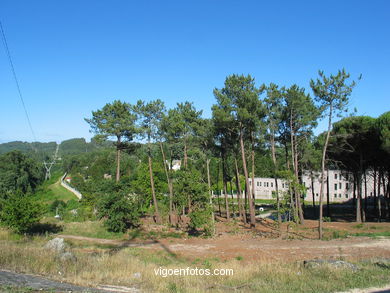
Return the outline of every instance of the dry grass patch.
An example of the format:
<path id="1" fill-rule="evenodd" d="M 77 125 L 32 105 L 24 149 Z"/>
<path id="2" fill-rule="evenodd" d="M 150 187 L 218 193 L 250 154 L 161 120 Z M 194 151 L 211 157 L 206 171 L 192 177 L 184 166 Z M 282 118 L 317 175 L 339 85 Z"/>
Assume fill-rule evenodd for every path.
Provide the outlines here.
<path id="1" fill-rule="evenodd" d="M 47 239 L 23 240 L 15 241 L 5 240 L 0 240 L 0 267 L 14 271 L 43 275 L 58 280 L 85 286 L 112 285 L 118 285 L 132 287 L 136 286 L 147 292 L 225 292 L 229 290 L 241 292 L 332 292 L 357 287 L 379 286 L 390 282 L 390 271 L 367 264 L 360 264 L 361 269 L 356 273 L 346 270 L 325 267 L 311 270 L 304 268 L 301 264 L 263 263 L 244 263 L 238 259 L 234 259 L 222 262 L 217 259 L 201 259 L 192 263 L 165 252 L 152 252 L 148 250 L 137 248 L 126 248 L 118 250 L 104 249 L 84 249 L 79 248 L 73 250 L 77 258 L 77 262 L 58 262 L 54 254 L 42 248 Z M 231 269 L 235 272 L 233 276 L 173 276 L 163 277 L 155 274 L 155 270 L 160 267 L 170 269 L 202 268 L 211 270 L 218 269 Z M 1 239 L 5 238 L 2 231 Z"/>

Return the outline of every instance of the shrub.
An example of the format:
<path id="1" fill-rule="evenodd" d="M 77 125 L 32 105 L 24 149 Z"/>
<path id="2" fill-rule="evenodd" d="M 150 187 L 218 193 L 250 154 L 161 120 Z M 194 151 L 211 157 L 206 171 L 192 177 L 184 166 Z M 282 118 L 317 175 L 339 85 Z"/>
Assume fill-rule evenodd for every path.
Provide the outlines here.
<path id="1" fill-rule="evenodd" d="M 114 232 L 125 232 L 128 228 L 137 226 L 139 222 L 139 210 L 135 202 L 134 198 L 127 196 L 120 192 L 114 192 L 109 194 L 102 197 L 98 204 L 98 216 L 100 219 L 105 218 L 105 225 L 109 231 Z"/>
<path id="2" fill-rule="evenodd" d="M 32 227 L 41 220 L 42 212 L 42 207 L 37 203 L 27 196 L 17 195 L 11 195 L 2 201 L 1 205 L 0 218 L 1 222 L 6 226 L 10 228 L 17 233 L 21 234 L 29 232 Z"/>

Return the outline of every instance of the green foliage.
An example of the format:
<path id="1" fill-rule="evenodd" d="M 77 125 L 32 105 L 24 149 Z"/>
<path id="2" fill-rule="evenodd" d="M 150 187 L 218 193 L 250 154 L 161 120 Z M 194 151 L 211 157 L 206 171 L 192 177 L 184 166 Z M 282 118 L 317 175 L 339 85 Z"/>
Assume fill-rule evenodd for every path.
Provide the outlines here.
<path id="1" fill-rule="evenodd" d="M 93 132 L 103 137 L 119 137 L 127 139 L 132 139 L 135 131 L 134 124 L 136 119 L 136 115 L 131 112 L 131 106 L 127 103 L 116 100 L 111 104 L 107 103 L 101 110 L 93 111 L 91 119 L 85 119 L 85 121 L 89 123 Z"/>
<path id="2" fill-rule="evenodd" d="M 207 184 L 203 182 L 200 173 L 196 170 L 178 170 L 175 175 L 175 186 L 174 184 L 175 195 L 174 199 L 175 203 L 178 207 L 186 207 L 189 200 L 191 203 L 190 222 L 189 227 L 194 230 L 202 229 L 206 235 L 211 235 L 213 229 L 211 221 L 212 210 L 209 203 L 210 201 Z"/>
<path id="3" fill-rule="evenodd" d="M 39 166 L 37 162 L 18 151 L 13 151 L 0 156 L 0 193 L 12 193 L 16 192 L 27 193 L 32 193 L 37 188 L 39 184 L 43 182 L 44 175 L 42 167 L 43 166 Z"/>
<path id="4" fill-rule="evenodd" d="M 26 233 L 30 231 L 34 224 L 38 223 L 41 218 L 42 214 L 42 207 L 37 203 L 29 196 L 24 196 L 17 194 L 12 194 L 1 201 L 0 208 L 0 217 L 1 223 L 10 228 L 17 233 L 21 234 Z"/>
<path id="5" fill-rule="evenodd" d="M 386 154 L 390 154 L 390 111 L 388 111 L 379 116 L 376 121 L 376 128 L 379 135 L 381 146 L 382 149 L 388 153 Z"/>
<path id="6" fill-rule="evenodd" d="M 67 204 L 62 200 L 54 200 L 56 201 L 52 202 L 49 208 L 49 209 L 52 213 L 56 213 L 58 210 L 58 213 L 62 214 L 66 208 L 67 206 Z"/>
<path id="7" fill-rule="evenodd" d="M 112 232 L 125 232 L 129 228 L 134 227 L 138 225 L 139 221 L 140 214 L 134 197 L 132 196 L 126 195 L 122 192 L 112 192 L 114 193 L 107 194 L 100 199 L 98 203 L 98 216 L 101 220 L 103 217 L 105 221 L 104 223 L 108 230 Z"/>
<path id="8" fill-rule="evenodd" d="M 345 71 L 344 69 L 338 71 L 337 75 L 330 75 L 329 77 L 325 76 L 324 71 L 319 71 L 319 77 L 316 81 L 312 80 L 310 81 L 310 85 L 315 95 L 318 102 L 321 106 L 321 110 L 324 111 L 329 110 L 334 112 L 330 112 L 330 116 L 334 113 L 339 113 L 346 110 L 349 102 L 349 97 L 356 84 L 353 80 L 350 84 L 347 84 L 350 74 Z"/>
<path id="9" fill-rule="evenodd" d="M 189 215 L 190 219 L 189 228 L 195 230 L 199 230 L 199 229 L 203 230 L 204 235 L 207 236 L 211 236 L 213 233 L 213 229 L 211 219 L 211 211 L 212 211 L 210 207 L 204 208 L 202 209 L 198 207 L 198 208 L 194 209 Z"/>

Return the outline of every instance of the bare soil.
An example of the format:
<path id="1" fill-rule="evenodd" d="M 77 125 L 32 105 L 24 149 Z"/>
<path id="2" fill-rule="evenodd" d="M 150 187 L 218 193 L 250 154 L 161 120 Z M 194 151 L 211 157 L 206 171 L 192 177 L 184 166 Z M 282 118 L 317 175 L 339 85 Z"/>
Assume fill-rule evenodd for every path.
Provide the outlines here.
<path id="1" fill-rule="evenodd" d="M 382 237 L 373 238 L 367 237 L 351 237 L 321 241 L 316 239 L 317 235 L 317 222 L 307 220 L 304 226 L 294 227 L 283 224 L 280 230 L 274 226 L 273 221 L 263 221 L 257 225 L 256 229 L 252 230 L 234 223 L 218 222 L 217 227 L 217 235 L 212 238 L 198 238 L 200 237 L 154 239 L 146 240 L 135 239 L 126 241 L 91 238 L 79 236 L 65 235 L 58 236 L 68 239 L 115 246 L 119 248 L 124 247 L 138 247 L 153 250 L 164 250 L 179 257 L 190 260 L 210 258 L 217 258 L 221 260 L 236 258 L 246 262 L 291 262 L 312 259 L 334 259 L 357 260 L 376 258 L 381 257 L 390 258 L 390 238 Z M 351 233 L 372 231 L 389 231 L 390 223 L 372 223 L 359 226 L 354 223 L 339 223 L 325 223 L 325 229 L 329 235 L 333 231 L 341 232 L 346 231 Z M 156 225 L 153 230 L 160 229 Z"/>

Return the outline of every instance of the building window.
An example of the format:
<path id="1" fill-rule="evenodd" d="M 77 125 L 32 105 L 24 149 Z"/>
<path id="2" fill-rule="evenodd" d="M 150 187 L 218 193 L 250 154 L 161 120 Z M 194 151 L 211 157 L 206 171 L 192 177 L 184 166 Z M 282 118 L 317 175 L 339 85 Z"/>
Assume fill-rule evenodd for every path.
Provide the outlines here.
<path id="1" fill-rule="evenodd" d="M 342 189 L 342 183 L 339 183 L 339 189 Z"/>
<path id="2" fill-rule="evenodd" d="M 347 195 L 346 193 L 345 198 L 348 198 L 348 194 Z"/>
<path id="3" fill-rule="evenodd" d="M 257 182 L 257 186 L 260 186 L 259 182 Z"/>
<path id="4" fill-rule="evenodd" d="M 343 197 L 341 196 L 343 195 L 339 194 L 339 198 Z"/>
<path id="5" fill-rule="evenodd" d="M 336 191 L 338 186 L 336 182 L 334 185 L 334 191 L 335 189 Z"/>
<path id="6" fill-rule="evenodd" d="M 266 187 L 269 187 L 269 183 L 267 181 L 266 183 Z"/>
<path id="7" fill-rule="evenodd" d="M 334 194 L 334 198 L 336 199 L 337 198 L 337 194 Z"/>
<path id="8" fill-rule="evenodd" d="M 349 190 L 349 183 L 346 183 L 346 190 Z"/>
<path id="9" fill-rule="evenodd" d="M 273 182 L 271 182 L 271 187 L 273 187 Z"/>
<path id="10" fill-rule="evenodd" d="M 320 194 L 316 193 L 316 197 L 320 196 L 318 195 Z"/>
<path id="11" fill-rule="evenodd" d="M 337 173 L 334 174 L 334 179 L 337 179 L 338 177 Z"/>

